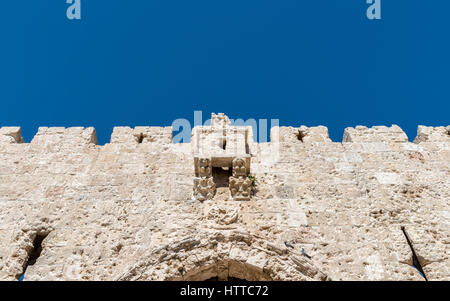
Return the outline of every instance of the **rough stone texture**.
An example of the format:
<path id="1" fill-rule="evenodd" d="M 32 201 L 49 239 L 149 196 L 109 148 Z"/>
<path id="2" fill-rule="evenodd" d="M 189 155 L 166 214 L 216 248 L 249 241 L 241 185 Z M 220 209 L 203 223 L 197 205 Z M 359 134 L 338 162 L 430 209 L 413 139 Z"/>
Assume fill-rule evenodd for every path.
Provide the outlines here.
<path id="1" fill-rule="evenodd" d="M 17 280 L 26 266 L 25 280 L 201 280 L 212 278 L 225 279 L 231 277 L 255 280 L 424 280 L 412 265 L 412 252 L 400 227 L 406 228 L 428 280 L 450 280 L 450 128 L 419 127 L 415 143 L 409 143 L 400 127 L 382 127 L 346 129 L 342 143 L 331 142 L 326 127 L 272 128 L 270 143 L 250 143 L 251 174 L 256 180 L 255 192 L 249 201 L 232 201 L 229 194 L 221 194 L 220 189 L 230 190 L 218 181 L 217 194 L 210 200 L 200 201 L 193 198 L 194 156 L 190 144 L 171 144 L 172 128 L 141 127 L 133 129 L 125 127 L 115 128 L 109 144 L 98 147 L 94 128 L 41 128 L 31 143 L 23 143 L 19 128 L 0 128 L 0 280 Z M 34 265 L 27 265 L 34 249 L 36 237 L 44 237 L 41 253 Z"/>
<path id="2" fill-rule="evenodd" d="M 343 142 L 378 142 L 382 141 L 399 142 L 408 142 L 408 138 L 406 134 L 402 131 L 400 127 L 396 125 L 391 125 L 393 126 L 389 128 L 385 126 L 377 126 L 370 128 L 363 126 L 358 126 L 355 128 L 346 128 L 344 132 Z M 420 132 L 420 126 L 419 129 Z"/>
<path id="3" fill-rule="evenodd" d="M 0 128 L 0 143 L 22 143 L 23 139 L 21 135 L 21 128 L 19 127 L 4 127 Z"/>

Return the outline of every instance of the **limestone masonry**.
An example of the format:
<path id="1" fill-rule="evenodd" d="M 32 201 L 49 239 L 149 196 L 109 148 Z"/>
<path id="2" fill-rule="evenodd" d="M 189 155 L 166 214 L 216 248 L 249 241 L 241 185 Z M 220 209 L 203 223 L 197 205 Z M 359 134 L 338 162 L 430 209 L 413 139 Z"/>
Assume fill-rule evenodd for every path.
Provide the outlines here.
<path id="1" fill-rule="evenodd" d="M 418 135 L 412 144 L 399 126 L 346 128 L 342 143 L 331 142 L 326 127 L 276 127 L 271 129 L 271 143 L 255 143 L 251 126 L 232 126 L 225 114 L 212 115 L 211 125 L 193 128 L 191 143 L 172 144 L 172 127 L 116 127 L 108 144 L 99 147 L 94 128 L 40 128 L 31 143 L 24 143 L 19 127 L 0 127 L 0 280 L 119 280 L 225 280 L 229 279 L 264 280 L 424 280 L 450 280 L 450 127 L 418 127 Z"/>

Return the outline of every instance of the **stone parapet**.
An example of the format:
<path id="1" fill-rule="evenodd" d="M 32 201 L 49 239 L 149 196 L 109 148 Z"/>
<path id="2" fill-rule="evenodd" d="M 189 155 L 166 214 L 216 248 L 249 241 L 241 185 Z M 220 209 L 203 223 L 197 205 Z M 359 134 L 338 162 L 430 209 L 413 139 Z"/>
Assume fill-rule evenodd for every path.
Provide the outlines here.
<path id="1" fill-rule="evenodd" d="M 417 136 L 414 141 L 414 143 L 428 142 L 450 142 L 450 126 L 444 127 L 445 126 L 437 127 L 432 127 L 422 126 L 423 125 L 419 126 L 418 125 Z"/>
<path id="2" fill-rule="evenodd" d="M 375 126 L 371 128 L 364 126 L 358 126 L 354 128 L 349 127 L 345 129 L 343 138 L 343 142 L 408 142 L 408 137 L 405 133 L 400 127 L 396 125 L 392 125 L 391 127 L 381 126 Z"/>
<path id="3" fill-rule="evenodd" d="M 0 143 L 23 143 L 24 141 L 21 134 L 21 128 L 19 127 L 1 127 L 0 130 Z"/>
<path id="4" fill-rule="evenodd" d="M 172 127 L 155 127 L 139 126 L 134 128 L 126 127 L 115 127 L 112 134 L 111 139 L 111 143 L 115 144 L 119 143 L 126 144 L 155 143 L 160 144 L 171 144 L 173 137 L 173 131 Z"/>

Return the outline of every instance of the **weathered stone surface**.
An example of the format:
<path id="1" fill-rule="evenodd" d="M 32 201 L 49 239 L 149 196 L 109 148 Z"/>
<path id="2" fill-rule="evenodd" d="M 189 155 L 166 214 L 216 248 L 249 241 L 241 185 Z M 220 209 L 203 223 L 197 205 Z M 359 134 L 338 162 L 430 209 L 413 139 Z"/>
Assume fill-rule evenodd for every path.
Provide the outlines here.
<path id="1" fill-rule="evenodd" d="M 168 144 L 172 143 L 173 131 L 171 127 L 146 127 L 140 126 L 133 129 L 129 127 L 115 127 L 112 134 L 111 139 L 111 143 L 115 144 L 120 143 L 136 144 L 147 143 Z"/>
<path id="2" fill-rule="evenodd" d="M 273 127 L 271 130 L 271 142 L 289 142 L 293 143 L 310 142 L 331 142 L 331 139 L 329 137 L 328 130 L 325 126 L 311 127 L 302 126 L 298 128 L 294 127 Z"/>
<path id="3" fill-rule="evenodd" d="M 447 127 L 435 128 L 419 127 L 416 143 L 410 143 L 399 127 L 347 128 L 343 143 L 330 142 L 326 127 L 272 128 L 270 143 L 252 143 L 251 128 L 231 128 L 225 115 L 215 115 L 213 129 L 226 129 L 213 137 L 208 128 L 194 129 L 192 144 L 172 144 L 172 129 L 157 127 L 115 128 L 109 144 L 98 146 L 94 128 L 41 128 L 31 143 L 23 143 L 19 128 L 0 128 L 0 280 L 16 280 L 25 272 L 24 280 L 206 280 L 212 278 L 225 280 L 229 277 L 257 280 L 424 280 L 412 264 L 412 251 L 401 229 L 405 227 L 428 280 L 450 280 L 450 136 Z M 254 185 L 250 198 L 236 198 L 231 191 L 239 182 L 231 183 L 233 176 Z M 30 262 L 40 238 L 42 251 L 34 263 Z M 210 185 L 206 191 L 199 191 L 198 181 L 205 178 Z M 194 159 L 207 158 L 200 165 Z M 207 196 L 201 202 L 195 194 Z"/>
<path id="4" fill-rule="evenodd" d="M 358 126 L 355 128 L 345 128 L 343 142 L 408 142 L 408 138 L 401 128 L 396 125 L 392 125 L 392 127 L 380 126 L 375 126 L 371 128 L 368 128 L 364 126 Z"/>
<path id="5" fill-rule="evenodd" d="M 443 141 L 443 142 L 447 141 L 450 136 L 450 126 L 444 127 L 433 127 L 419 126 L 418 129 L 418 133 L 416 138 L 414 141 L 415 143 L 426 142 L 439 142 Z"/>
<path id="6" fill-rule="evenodd" d="M 19 127 L 0 127 L 0 143 L 23 143 L 23 139 L 21 135 L 21 128 Z"/>

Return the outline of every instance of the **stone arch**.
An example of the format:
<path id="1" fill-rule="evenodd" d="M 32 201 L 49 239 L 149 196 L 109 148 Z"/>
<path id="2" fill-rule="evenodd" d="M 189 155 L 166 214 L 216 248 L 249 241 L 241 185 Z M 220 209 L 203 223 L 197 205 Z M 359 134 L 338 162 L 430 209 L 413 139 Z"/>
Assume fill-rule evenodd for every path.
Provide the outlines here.
<path id="1" fill-rule="evenodd" d="M 200 281 L 215 278 L 219 280 L 228 280 L 232 278 L 253 281 L 273 281 L 326 280 L 327 276 L 316 267 L 311 260 L 292 250 L 287 248 L 283 245 L 274 244 L 256 236 L 236 231 L 225 232 L 201 233 L 194 237 L 189 237 L 153 250 L 139 262 L 132 266 L 115 279 L 120 281 L 135 280 L 149 280 Z"/>

